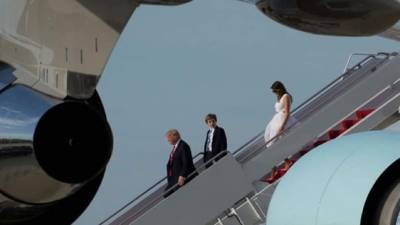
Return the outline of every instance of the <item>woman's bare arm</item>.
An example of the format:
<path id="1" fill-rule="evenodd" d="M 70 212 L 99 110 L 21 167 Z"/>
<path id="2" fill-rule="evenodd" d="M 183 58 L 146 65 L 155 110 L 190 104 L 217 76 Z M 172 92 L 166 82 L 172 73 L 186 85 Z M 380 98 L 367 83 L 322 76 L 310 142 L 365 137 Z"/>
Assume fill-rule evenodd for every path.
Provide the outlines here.
<path id="1" fill-rule="evenodd" d="M 288 96 L 287 94 L 283 96 L 282 99 L 284 107 L 283 112 L 284 116 L 284 120 L 280 129 L 279 132 L 280 134 L 283 131 L 287 123 L 290 113 L 290 106 L 291 106 L 289 94 Z"/>

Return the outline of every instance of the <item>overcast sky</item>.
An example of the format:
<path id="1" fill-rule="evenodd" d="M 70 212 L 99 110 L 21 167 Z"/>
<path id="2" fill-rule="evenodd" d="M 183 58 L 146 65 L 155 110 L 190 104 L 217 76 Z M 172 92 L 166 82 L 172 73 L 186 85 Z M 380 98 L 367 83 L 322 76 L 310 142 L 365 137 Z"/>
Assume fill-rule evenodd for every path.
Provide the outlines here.
<path id="1" fill-rule="evenodd" d="M 269 87 L 276 79 L 284 82 L 294 97 L 294 105 L 297 105 L 339 75 L 343 70 L 349 54 L 357 52 L 366 53 L 398 51 L 398 43 L 378 37 L 364 38 L 343 38 L 312 35 L 290 29 L 274 22 L 263 15 L 252 5 L 232 0 L 198 0 L 186 5 L 177 7 L 143 6 L 138 8 L 115 49 L 100 83 L 99 90 L 105 105 L 114 134 L 114 152 L 103 183 L 96 198 L 88 209 L 74 225 L 91 225 L 97 224 L 124 204 L 129 201 L 165 175 L 165 165 L 171 148 L 165 143 L 164 132 L 171 128 L 178 128 L 192 148 L 194 154 L 201 151 L 206 133 L 206 127 L 203 121 L 204 115 L 212 111 L 219 116 L 219 123 L 227 130 L 229 150 L 233 151 L 264 128 L 273 113 L 274 96 L 270 93 Z"/>

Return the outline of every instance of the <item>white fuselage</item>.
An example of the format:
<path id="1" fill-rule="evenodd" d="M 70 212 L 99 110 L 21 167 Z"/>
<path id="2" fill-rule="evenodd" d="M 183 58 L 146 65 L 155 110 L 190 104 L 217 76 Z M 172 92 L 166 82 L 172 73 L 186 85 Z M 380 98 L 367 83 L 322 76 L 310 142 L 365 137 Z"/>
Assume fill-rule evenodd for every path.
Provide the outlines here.
<path id="1" fill-rule="evenodd" d="M 25 84 L 45 93 L 62 98 L 68 95 L 77 98 L 88 98 L 93 94 L 98 80 L 113 49 L 124 27 L 138 4 L 134 1 L 111 1 L 49 0 L 2 0 L 0 4 L 0 60 L 16 68 L 17 82 Z"/>

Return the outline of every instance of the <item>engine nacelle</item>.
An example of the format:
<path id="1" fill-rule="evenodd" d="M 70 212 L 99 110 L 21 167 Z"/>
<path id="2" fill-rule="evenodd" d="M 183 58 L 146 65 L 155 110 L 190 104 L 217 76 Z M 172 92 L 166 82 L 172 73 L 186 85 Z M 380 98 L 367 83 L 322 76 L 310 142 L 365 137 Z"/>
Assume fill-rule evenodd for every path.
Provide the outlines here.
<path id="1" fill-rule="evenodd" d="M 257 7 L 267 16 L 285 25 L 302 31 L 319 34 L 351 36 L 365 36 L 378 34 L 393 26 L 400 18 L 400 5 L 398 1 L 390 0 L 297 0 L 262 0 L 257 3 Z"/>
<path id="2" fill-rule="evenodd" d="M 338 225 L 395 225 L 400 211 L 400 133 L 378 132 L 367 132 L 339 138 L 317 148 L 305 156 L 291 168 L 278 185 L 268 209 L 267 225 L 308 225 L 312 224 L 319 225 L 333 224 Z"/>
<path id="3" fill-rule="evenodd" d="M 144 4 L 159 5 L 179 5 L 187 3 L 188 3 L 192 0 L 140 0 L 140 3 Z"/>
<path id="4" fill-rule="evenodd" d="M 112 135 L 110 127 L 103 113 L 100 100 L 96 94 L 92 99 L 84 101 L 54 99 L 34 91 L 29 87 L 21 85 L 13 85 L 0 91 L 0 224 L 4 225 L 37 224 L 69 224 L 81 214 L 94 196 L 101 182 L 104 171 L 112 153 Z"/>

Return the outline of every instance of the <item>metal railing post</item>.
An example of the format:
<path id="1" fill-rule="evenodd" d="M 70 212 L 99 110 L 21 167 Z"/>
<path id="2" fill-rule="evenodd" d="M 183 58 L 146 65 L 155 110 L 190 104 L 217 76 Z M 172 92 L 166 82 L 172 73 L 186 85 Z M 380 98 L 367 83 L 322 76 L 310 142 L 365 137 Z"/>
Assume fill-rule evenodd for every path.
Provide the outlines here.
<path id="1" fill-rule="evenodd" d="M 228 217 L 234 217 L 236 218 L 240 225 L 245 225 L 245 224 L 241 218 L 240 217 L 235 208 L 230 208 L 230 213 L 229 211 Z"/>

